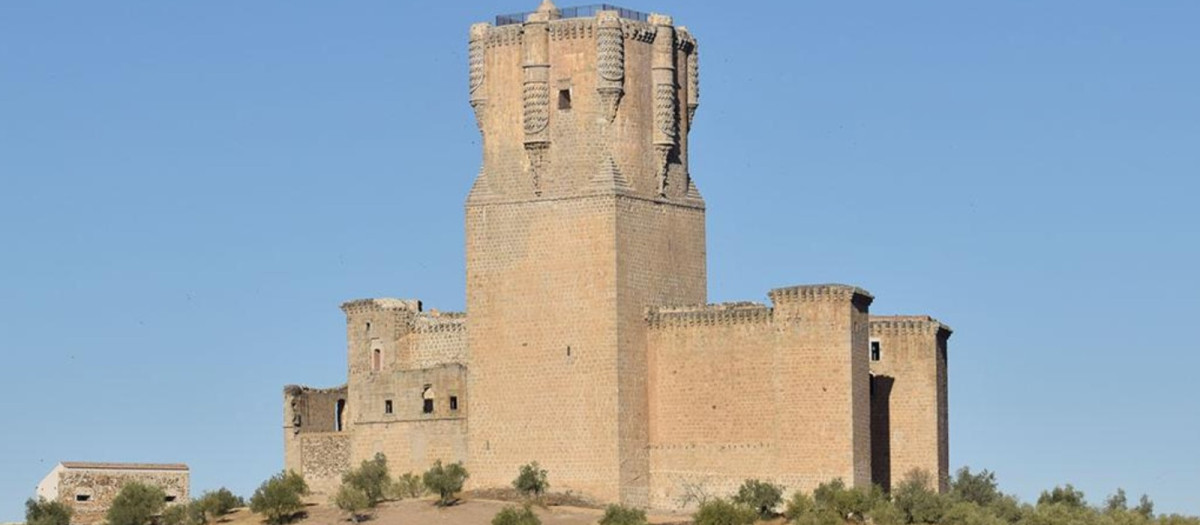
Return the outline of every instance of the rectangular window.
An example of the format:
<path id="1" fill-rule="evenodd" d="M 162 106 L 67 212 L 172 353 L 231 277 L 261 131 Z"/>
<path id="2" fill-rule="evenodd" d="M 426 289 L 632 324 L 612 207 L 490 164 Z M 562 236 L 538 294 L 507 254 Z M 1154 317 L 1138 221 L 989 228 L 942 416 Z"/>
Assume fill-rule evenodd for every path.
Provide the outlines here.
<path id="1" fill-rule="evenodd" d="M 80 502 L 85 502 L 90 500 L 90 494 L 77 494 L 75 497 L 75 501 Z"/>
<path id="2" fill-rule="evenodd" d="M 458 409 L 458 400 L 457 396 L 450 396 L 449 400 L 450 406 L 450 410 L 453 411 L 457 411 Z"/>
<path id="3" fill-rule="evenodd" d="M 393 412 L 393 404 L 392 400 L 388 399 L 390 400 L 385 400 L 384 406 L 384 410 L 385 414 L 392 414 Z"/>
<path id="4" fill-rule="evenodd" d="M 571 94 L 569 89 L 560 89 L 558 97 L 558 110 L 571 110 Z"/>
<path id="5" fill-rule="evenodd" d="M 423 399 L 423 413 L 428 414 L 433 413 L 434 409 L 434 399 Z"/>
<path id="6" fill-rule="evenodd" d="M 880 361 L 881 357 L 881 345 L 879 341 L 870 341 L 870 357 L 871 361 Z"/>
<path id="7" fill-rule="evenodd" d="M 165 496 L 164 500 L 169 503 L 174 502 L 176 501 L 177 497 L 173 495 L 169 495 Z"/>

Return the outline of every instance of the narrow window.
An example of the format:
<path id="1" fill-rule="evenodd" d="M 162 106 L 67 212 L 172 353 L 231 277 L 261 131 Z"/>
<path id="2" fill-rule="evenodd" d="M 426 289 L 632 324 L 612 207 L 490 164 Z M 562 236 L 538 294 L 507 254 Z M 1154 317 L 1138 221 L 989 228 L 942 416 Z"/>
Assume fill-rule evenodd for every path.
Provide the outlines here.
<path id="1" fill-rule="evenodd" d="M 370 333 L 372 325 L 371 322 L 366 322 L 365 324 L 365 328 L 366 332 Z"/>
<path id="2" fill-rule="evenodd" d="M 880 361 L 881 357 L 881 345 L 879 341 L 870 341 L 870 357 L 871 361 Z"/>
<path id="3" fill-rule="evenodd" d="M 336 404 L 335 415 L 335 430 L 339 432 L 343 431 L 344 427 L 344 414 L 346 405 L 346 401 L 343 399 L 339 399 Z"/>
<path id="4" fill-rule="evenodd" d="M 372 359 L 372 368 L 374 371 L 378 371 L 381 369 L 382 361 L 382 353 L 380 349 L 374 349 Z"/>
<path id="5" fill-rule="evenodd" d="M 430 414 L 434 412 L 434 404 L 435 394 L 432 385 L 425 385 L 423 390 L 422 397 L 423 404 L 422 407 L 423 413 Z"/>
<path id="6" fill-rule="evenodd" d="M 177 497 L 173 495 L 169 495 L 165 496 L 164 501 L 169 503 L 174 502 L 175 502 Z"/>
<path id="7" fill-rule="evenodd" d="M 560 89 L 558 96 L 558 110 L 571 110 L 571 95 L 569 89 Z"/>
<path id="8" fill-rule="evenodd" d="M 80 502 L 84 502 L 89 501 L 91 497 L 90 494 L 77 494 L 75 497 L 75 501 Z"/>
<path id="9" fill-rule="evenodd" d="M 458 400 L 457 396 L 450 396 L 449 400 L 450 408 L 451 411 L 457 411 L 458 409 Z"/>
<path id="10" fill-rule="evenodd" d="M 384 406 L 384 410 L 385 414 L 392 414 L 393 412 L 393 404 L 392 400 L 388 399 L 390 400 L 385 400 Z"/>

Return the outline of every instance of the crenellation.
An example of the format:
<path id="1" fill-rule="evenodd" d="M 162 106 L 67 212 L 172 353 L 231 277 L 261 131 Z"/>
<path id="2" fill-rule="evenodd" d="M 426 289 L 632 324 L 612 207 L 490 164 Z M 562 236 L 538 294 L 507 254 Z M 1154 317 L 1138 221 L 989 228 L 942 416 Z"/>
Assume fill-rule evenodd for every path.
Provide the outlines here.
<path id="1" fill-rule="evenodd" d="M 760 303 L 746 302 L 712 304 L 700 306 L 668 306 L 651 308 L 647 309 L 646 320 L 651 328 L 725 324 L 756 323 L 769 323 L 772 319 L 773 309 Z"/>

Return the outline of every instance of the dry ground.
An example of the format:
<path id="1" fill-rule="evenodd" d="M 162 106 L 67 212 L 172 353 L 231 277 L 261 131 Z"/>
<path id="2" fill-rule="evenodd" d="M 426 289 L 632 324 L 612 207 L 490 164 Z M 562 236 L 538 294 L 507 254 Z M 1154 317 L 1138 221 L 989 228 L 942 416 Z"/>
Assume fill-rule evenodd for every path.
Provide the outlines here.
<path id="1" fill-rule="evenodd" d="M 373 517 L 361 525 L 490 525 L 493 516 L 505 506 L 513 503 L 492 500 L 470 499 L 448 508 L 435 507 L 433 498 L 382 503 L 375 511 Z M 555 506 L 544 508 L 534 506 L 535 511 L 544 525 L 595 525 L 603 514 L 602 510 L 565 506 Z M 327 504 L 311 503 L 306 507 L 307 516 L 296 521 L 291 525 L 353 525 L 346 519 L 346 514 Z M 246 509 L 239 509 L 221 520 L 221 525 L 262 525 L 262 518 Z M 650 523 L 658 525 L 684 525 L 691 521 L 685 516 L 650 516 Z"/>

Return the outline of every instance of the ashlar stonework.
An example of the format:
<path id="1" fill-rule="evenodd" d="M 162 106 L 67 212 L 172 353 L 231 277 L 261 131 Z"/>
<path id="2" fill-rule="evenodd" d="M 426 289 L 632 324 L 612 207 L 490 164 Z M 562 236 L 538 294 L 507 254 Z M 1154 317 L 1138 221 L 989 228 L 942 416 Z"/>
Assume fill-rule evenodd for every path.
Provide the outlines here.
<path id="1" fill-rule="evenodd" d="M 468 47 L 468 94 L 482 138 L 483 162 L 466 202 L 467 314 L 426 311 L 418 300 L 368 299 L 346 302 L 348 383 L 335 389 L 285 388 L 284 405 L 285 462 L 319 490 L 335 489 L 341 472 L 382 451 L 395 472 L 424 471 L 436 460 L 464 462 L 471 473 L 467 488 L 507 487 L 522 464 L 536 460 L 551 472 L 554 488 L 600 501 L 670 510 L 696 488 L 720 496 L 752 476 L 806 491 L 836 477 L 854 485 L 891 484 L 916 467 L 944 479 L 947 473 L 946 326 L 929 317 L 875 317 L 868 312 L 873 296 L 858 287 L 830 284 L 786 287 L 769 291 L 770 303 L 706 304 L 705 203 L 688 168 L 690 130 L 699 104 L 698 43 L 690 31 L 667 16 L 625 10 L 559 9 L 547 1 L 536 11 L 470 27 Z"/>

